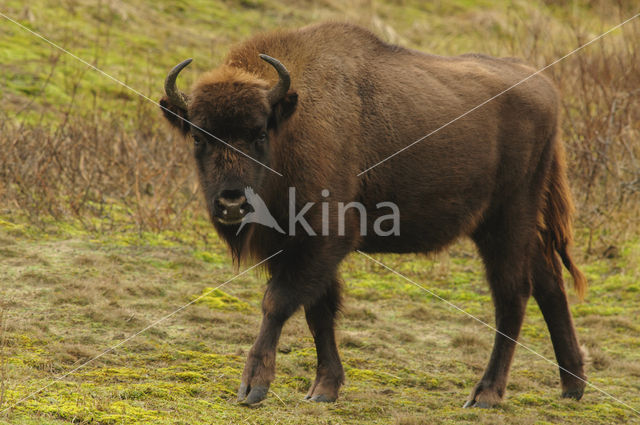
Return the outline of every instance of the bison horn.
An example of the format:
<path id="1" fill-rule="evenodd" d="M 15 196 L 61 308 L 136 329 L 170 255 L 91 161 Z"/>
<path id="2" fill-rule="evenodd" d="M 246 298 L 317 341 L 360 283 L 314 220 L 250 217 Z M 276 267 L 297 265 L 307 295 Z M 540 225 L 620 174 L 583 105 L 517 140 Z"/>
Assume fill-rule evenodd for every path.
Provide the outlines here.
<path id="1" fill-rule="evenodd" d="M 271 105 L 274 105 L 283 99 L 290 87 L 290 74 L 283 64 L 278 60 L 265 54 L 259 54 L 260 58 L 274 67 L 279 76 L 279 82 L 268 92 L 268 99 Z"/>
<path id="2" fill-rule="evenodd" d="M 176 82 L 177 77 L 180 72 L 193 61 L 191 58 L 180 63 L 173 68 L 168 74 L 166 78 L 164 88 L 165 88 L 165 92 L 169 100 L 173 105 L 181 108 L 187 111 L 189 98 L 186 94 L 177 89 Z"/>

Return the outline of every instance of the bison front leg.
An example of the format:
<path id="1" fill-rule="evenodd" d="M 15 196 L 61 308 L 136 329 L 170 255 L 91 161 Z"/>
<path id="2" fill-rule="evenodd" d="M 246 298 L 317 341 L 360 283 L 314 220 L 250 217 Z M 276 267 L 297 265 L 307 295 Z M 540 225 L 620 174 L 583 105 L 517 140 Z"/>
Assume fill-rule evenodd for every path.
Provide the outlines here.
<path id="1" fill-rule="evenodd" d="M 283 325 L 286 321 L 296 310 L 300 304 L 297 298 L 289 293 L 272 279 L 269 283 L 262 302 L 263 318 L 259 334 L 249 353 L 242 376 L 241 383 L 238 393 L 238 401 L 248 405 L 257 403 L 265 399 L 271 383 L 275 376 L 275 365 L 276 349 Z"/>
<path id="2" fill-rule="evenodd" d="M 305 314 L 309 328 L 314 338 L 317 355 L 317 371 L 316 378 L 305 399 L 318 402 L 332 402 L 337 399 L 339 390 L 344 382 L 344 373 L 336 345 L 334 328 L 335 324 L 335 317 L 340 305 L 340 282 L 334 278 L 331 285 L 326 294 L 309 306 L 305 306 Z"/>

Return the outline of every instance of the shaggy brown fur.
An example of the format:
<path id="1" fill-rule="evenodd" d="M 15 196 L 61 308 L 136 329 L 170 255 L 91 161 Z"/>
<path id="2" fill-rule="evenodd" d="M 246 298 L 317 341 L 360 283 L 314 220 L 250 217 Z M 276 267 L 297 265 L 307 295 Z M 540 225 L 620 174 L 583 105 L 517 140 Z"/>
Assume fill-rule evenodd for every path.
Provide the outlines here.
<path id="1" fill-rule="evenodd" d="M 440 57 L 384 43 L 367 30 L 352 25 L 331 23 L 259 35 L 234 48 L 221 67 L 203 75 L 191 90 L 188 111 L 162 99 L 162 105 L 279 172 L 280 177 L 165 111 L 166 118 L 186 136 L 189 132 L 197 141 L 195 157 L 202 186 L 214 226 L 238 259 L 253 257 L 261 260 L 280 249 L 284 250 L 266 264 L 271 277 L 264 296 L 262 329 L 247 359 L 238 398 L 249 404 L 262 401 L 274 376 L 276 345 L 284 322 L 302 305 L 315 340 L 318 358 L 317 377 L 307 396 L 316 401 L 334 401 L 345 378 L 334 337 L 334 319 L 340 304 L 339 264 L 351 251 L 380 252 L 428 252 L 441 249 L 462 235 L 473 238 L 484 261 L 496 311 L 497 338 L 485 374 L 468 399 L 467 406 L 491 406 L 503 398 L 515 344 L 510 338 L 517 339 L 530 293 L 534 294 L 547 322 L 561 371 L 564 396 L 580 399 L 584 388 L 583 361 L 569 312 L 557 252 L 573 276 L 578 293 L 583 294 L 587 283 L 570 256 L 572 203 L 567 183 L 563 151 L 558 135 L 558 94 L 551 82 L 541 75 L 532 78 L 359 177 L 358 173 L 533 73 L 522 61 L 477 55 Z M 216 213 L 216 202 L 222 197 L 237 196 L 248 185 L 264 199 L 273 217 L 286 228 L 289 217 L 287 188 L 296 187 L 296 212 L 308 202 L 316 203 L 305 216 L 318 235 L 322 229 L 320 201 L 330 203 L 330 236 L 309 236 L 298 227 L 295 236 L 286 236 L 264 226 L 250 224 L 237 236 L 238 225 L 223 225 Z M 258 58 L 261 52 L 278 59 L 289 69 L 292 83 L 286 96 L 271 106 L 267 94 L 278 79 L 273 67 Z M 400 235 L 376 236 L 372 227 L 375 219 L 389 212 L 376 209 L 377 202 L 394 201 L 400 211 Z M 359 201 L 367 207 L 367 236 L 361 236 L 358 212 L 350 208 L 344 236 L 337 236 L 337 202 Z M 324 188 L 331 192 L 326 198 L 320 194 Z"/>

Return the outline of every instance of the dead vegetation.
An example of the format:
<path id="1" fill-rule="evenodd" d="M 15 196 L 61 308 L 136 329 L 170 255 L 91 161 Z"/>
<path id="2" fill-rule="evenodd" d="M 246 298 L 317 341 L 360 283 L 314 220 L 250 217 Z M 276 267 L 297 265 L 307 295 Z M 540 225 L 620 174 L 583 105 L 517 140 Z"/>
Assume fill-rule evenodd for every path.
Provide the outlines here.
<path id="1" fill-rule="evenodd" d="M 4 214 L 11 215 L 16 212 L 26 214 L 33 223 L 37 224 L 47 217 L 59 220 L 71 216 L 81 220 L 90 229 L 92 225 L 90 218 L 99 218 L 102 226 L 121 220 L 123 214 L 140 229 L 156 230 L 175 227 L 178 220 L 196 199 L 195 179 L 190 166 L 190 154 L 188 148 L 153 125 L 154 117 L 148 116 L 136 122 L 136 129 L 126 129 L 115 119 L 109 122 L 89 121 L 82 117 L 69 117 L 61 124 L 52 128 L 13 124 L 7 121 L 3 122 L 1 129 L 0 178 L 3 183 L 1 194 Z M 120 207 L 120 217 L 114 216 L 118 211 L 110 207 L 115 203 Z"/>

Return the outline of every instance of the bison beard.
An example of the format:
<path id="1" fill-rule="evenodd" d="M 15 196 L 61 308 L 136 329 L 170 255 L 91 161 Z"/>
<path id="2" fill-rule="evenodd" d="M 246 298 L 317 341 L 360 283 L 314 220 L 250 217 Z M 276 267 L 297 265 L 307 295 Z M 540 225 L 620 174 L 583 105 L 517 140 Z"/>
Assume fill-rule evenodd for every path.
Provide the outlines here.
<path id="1" fill-rule="evenodd" d="M 169 74 L 162 103 L 167 120 L 186 137 L 191 134 L 199 177 L 213 225 L 231 248 L 234 259 L 265 258 L 280 249 L 284 250 L 266 264 L 270 276 L 262 304 L 263 319 L 258 338 L 249 353 L 237 398 L 250 405 L 264 399 L 275 374 L 276 347 L 283 324 L 302 306 L 317 349 L 317 376 L 306 397 L 314 401 L 334 401 L 345 378 L 335 341 L 334 322 L 340 303 L 339 263 L 351 252 L 428 252 L 441 249 L 461 236 L 471 237 L 483 258 L 495 308 L 497 333 L 487 369 L 465 405 L 481 407 L 496 405 L 504 395 L 508 373 L 529 296 L 533 294 L 546 320 L 558 362 L 564 397 L 580 399 L 585 388 L 583 360 L 572 322 L 563 283 L 560 259 L 569 270 L 579 293 L 583 294 L 587 283 L 570 256 L 572 203 L 567 183 L 563 150 L 558 133 L 558 95 L 550 80 L 538 74 L 359 177 L 358 173 L 530 75 L 534 70 L 517 60 L 475 55 L 440 57 L 386 44 L 364 28 L 332 23 L 259 35 L 234 48 L 221 66 L 202 75 L 187 96 L 176 88 L 175 79 L 186 62 Z M 311 202 L 361 202 L 369 212 L 368 224 L 376 220 L 375 204 L 393 201 L 401 212 L 400 235 L 361 235 L 357 212 L 353 208 L 347 216 L 344 236 L 337 236 L 335 219 L 328 236 L 284 235 L 271 228 L 249 223 L 241 232 L 223 214 L 243 212 L 244 189 L 251 186 L 264 200 L 275 220 L 287 224 L 289 209 L 285 198 L 289 187 L 296 188 L 296 207 Z M 280 177 L 206 133 L 214 134 L 244 153 L 279 172 Z M 320 211 L 316 208 L 307 213 L 307 222 L 320 234 Z M 331 191 L 330 199 L 319 198 L 323 188 Z"/>

